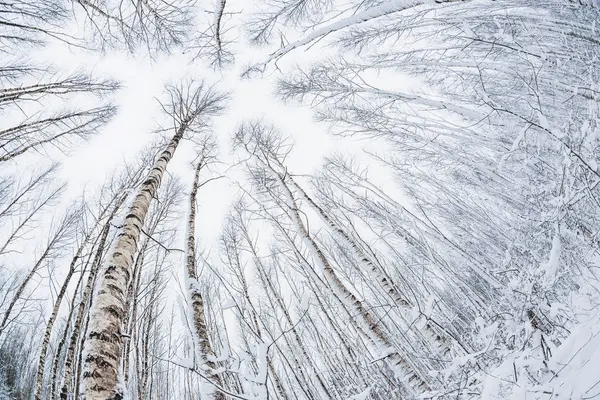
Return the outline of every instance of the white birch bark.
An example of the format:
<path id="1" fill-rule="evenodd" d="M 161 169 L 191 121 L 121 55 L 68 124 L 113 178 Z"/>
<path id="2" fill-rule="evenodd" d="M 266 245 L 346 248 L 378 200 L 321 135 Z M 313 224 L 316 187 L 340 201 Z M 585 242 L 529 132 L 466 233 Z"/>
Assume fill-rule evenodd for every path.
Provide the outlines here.
<path id="1" fill-rule="evenodd" d="M 51 315 L 46 325 L 39 357 L 36 379 L 36 386 L 34 398 L 37 400 L 41 400 L 44 387 L 44 374 L 46 362 L 46 357 L 54 323 L 56 319 L 64 296 L 71 279 L 75 271 L 75 267 L 89 241 L 94 229 L 90 229 L 84 237 L 71 262 L 66 276 L 55 301 Z"/>
<path id="2" fill-rule="evenodd" d="M 90 324 L 87 337 L 88 351 L 84 361 L 85 367 L 84 375 L 85 399 L 90 400 L 110 399 L 115 400 L 123 398 L 122 388 L 118 387 L 120 359 L 123 341 L 121 330 L 125 314 L 125 295 L 131 275 L 131 270 L 143 225 L 152 200 L 156 195 L 164 173 L 190 121 L 183 121 L 142 184 L 125 219 L 123 228 L 117 239 L 114 251 L 103 274 L 98 293 L 90 312 Z"/>
<path id="3" fill-rule="evenodd" d="M 269 160 L 274 154 L 274 148 L 264 148 L 275 144 L 271 142 L 272 138 L 268 135 L 261 137 L 262 133 L 253 139 L 258 147 L 253 151 L 248 147 L 248 143 L 243 144 L 247 151 L 252 154 L 262 169 L 277 182 L 285 198 L 285 206 L 298 234 L 322 270 L 327 282 L 332 290 L 347 307 L 355 312 L 357 325 L 364 330 L 370 341 L 378 351 L 383 353 L 383 357 L 390 366 L 407 385 L 408 389 L 417 392 L 429 389 L 429 385 L 407 358 L 403 356 L 394 348 L 386 334 L 381 330 L 372 315 L 348 288 L 338 276 L 326 257 L 309 233 L 300 216 L 299 208 L 291 190 L 278 172 L 274 169 Z M 245 140 L 241 130 L 239 139 Z M 266 160 L 256 154 L 258 153 L 267 158 Z M 261 130 L 256 126 L 249 129 Z"/>
<path id="4" fill-rule="evenodd" d="M 360 324 L 375 346 L 380 350 L 385 347 L 389 354 L 386 355 L 386 360 L 392 369 L 401 373 L 412 389 L 428 389 L 428 385 L 419 374 L 411 365 L 409 361 L 396 350 L 392 346 L 389 340 L 384 333 L 378 326 L 376 321 L 364 306 L 344 284 L 339 278 L 323 253 L 319 247 L 309 234 L 300 216 L 297 205 L 290 190 L 280 177 L 276 175 L 282 189 L 289 201 L 289 209 L 294 223 L 299 234 L 317 262 L 320 264 L 326 279 L 330 286 L 347 305 L 347 306 L 355 311 L 357 315 L 356 321 Z"/>
<path id="5" fill-rule="evenodd" d="M 335 32 L 357 25 L 362 24 L 387 15 L 404 11 L 419 6 L 430 3 L 446 3 L 464 0 L 390 0 L 369 9 L 338 20 L 314 30 L 302 38 L 288 44 L 275 51 L 263 62 L 253 65 L 249 70 L 264 70 L 266 66 L 296 49 L 307 45 Z"/>
<path id="6" fill-rule="evenodd" d="M 214 373 L 217 367 L 215 363 L 207 359 L 208 356 L 213 354 L 208 334 L 207 324 L 205 318 L 204 301 L 198 283 L 196 273 L 195 234 L 196 216 L 196 198 L 199 185 L 199 180 L 200 172 L 204 164 L 204 156 L 196 167 L 194 179 L 189 199 L 190 214 L 188 221 L 187 256 L 187 261 L 186 265 L 187 269 L 188 295 L 188 300 L 191 304 L 193 324 L 192 331 L 195 348 L 195 353 L 197 358 L 196 363 L 205 364 L 209 367 L 210 379 L 215 383 L 217 387 L 223 387 L 220 375 Z M 218 388 L 211 397 L 217 400 L 225 400 L 225 396 Z"/>
<path id="7" fill-rule="evenodd" d="M 139 291 L 140 293 L 142 268 L 148 244 L 148 238 L 142 244 L 136 259 L 133 271 L 133 278 L 128 288 L 126 306 L 126 310 L 130 310 L 126 314 L 123 325 L 127 336 L 125 339 L 124 349 L 122 354 L 123 360 L 123 382 L 127 385 L 129 381 L 130 367 L 130 354 L 133 338 L 137 338 L 136 328 L 137 324 L 138 298 Z"/>
<path id="8" fill-rule="evenodd" d="M 64 376 L 64 383 L 61 389 L 60 398 L 66 400 L 71 392 L 75 352 L 77 344 L 83 323 L 84 314 L 87 307 L 101 262 L 102 257 L 106 248 L 106 244 L 110 230 L 110 223 L 126 199 L 126 194 L 118 198 L 110 215 L 101 232 L 100 239 L 82 296 L 80 304 L 79 304 L 73 330 L 70 338 L 69 345 L 65 359 Z"/>
<path id="9" fill-rule="evenodd" d="M 75 287 L 74 294 L 71 299 L 69 306 L 69 311 L 66 317 L 67 324 L 64 328 L 55 352 L 51 370 L 50 400 L 58 398 L 56 391 L 60 386 L 61 382 L 61 375 L 63 371 L 59 369 L 64 361 L 62 357 L 64 349 L 70 336 L 70 329 L 72 325 L 71 321 L 74 314 L 78 309 L 78 299 L 77 294 L 80 293 L 84 280 L 85 274 L 90 266 L 94 264 L 92 262 L 95 254 L 91 252 L 88 256 Z M 99 241 L 102 234 L 99 234 L 92 245 L 92 249 L 95 248 Z"/>
<path id="10" fill-rule="evenodd" d="M 265 273 L 266 269 L 260 260 L 253 244 L 246 231 L 244 231 L 244 236 L 257 266 L 260 279 L 271 292 L 285 319 L 300 349 L 300 352 L 306 363 L 310 369 L 311 375 L 315 377 L 318 383 L 318 389 L 320 393 L 324 398 L 329 399 L 333 398 L 328 387 L 323 380 L 314 362 L 308 353 L 307 348 L 303 342 L 299 333 L 285 304 L 279 293 L 275 288 L 273 283 L 267 274 Z M 270 359 L 267 360 L 270 364 Z"/>
<path id="11" fill-rule="evenodd" d="M 311 197 L 297 184 L 291 176 L 287 175 L 283 179 L 289 182 L 300 194 L 316 212 L 319 216 L 330 228 L 335 238 L 350 248 L 369 275 L 380 284 L 398 307 L 407 311 L 412 311 L 414 306 L 399 290 L 391 279 L 383 269 L 366 254 L 348 234 L 334 222 L 321 207 L 313 201 Z M 451 340 L 447 335 L 429 321 L 423 313 L 419 312 L 419 322 L 424 325 L 424 335 L 445 353 L 450 350 Z M 418 329 L 418 324 L 414 326 Z"/>
<path id="12" fill-rule="evenodd" d="M 167 88 L 172 102 L 167 105 L 162 105 L 164 111 L 174 119 L 176 131 L 158 158 L 139 188 L 125 220 L 121 231 L 116 240 L 115 246 L 102 277 L 97 294 L 91 309 L 86 345 L 87 352 L 84 363 L 84 399 L 89 400 L 98 400 L 102 399 L 119 400 L 123 399 L 123 389 L 119 384 L 120 369 L 123 346 L 123 324 L 126 312 L 126 295 L 131 277 L 133 262 L 138 250 L 139 241 L 151 202 L 156 196 L 165 171 L 185 132 L 197 132 L 206 127 L 207 123 L 203 116 L 213 115 L 223 110 L 223 103 L 227 96 L 218 93 L 213 89 L 191 82 L 185 86 Z"/>
<path id="13" fill-rule="evenodd" d="M 222 51 L 221 27 L 222 19 L 226 3 L 226 0 L 216 0 L 215 14 L 214 23 L 214 36 L 218 52 Z"/>

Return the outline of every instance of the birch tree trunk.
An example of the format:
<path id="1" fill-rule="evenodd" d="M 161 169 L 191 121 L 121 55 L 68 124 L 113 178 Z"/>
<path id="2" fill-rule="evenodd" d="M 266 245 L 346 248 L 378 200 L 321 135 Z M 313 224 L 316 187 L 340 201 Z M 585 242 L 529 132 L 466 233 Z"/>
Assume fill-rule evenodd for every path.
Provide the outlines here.
<path id="1" fill-rule="evenodd" d="M 302 356 L 308 365 L 310 370 L 317 380 L 320 394 L 324 396 L 324 398 L 329 399 L 334 398 L 330 392 L 330 390 L 323 380 L 314 362 L 308 353 L 307 348 L 296 328 L 291 316 L 288 311 L 283 300 L 278 292 L 275 288 L 270 278 L 264 273 L 263 274 L 264 268 L 259 268 L 259 272 L 261 280 L 266 283 L 266 287 L 270 290 L 285 319 L 290 327 L 289 329 L 293 334 L 294 338 L 298 345 Z"/>
<path id="2" fill-rule="evenodd" d="M 46 362 L 46 357 L 52 331 L 63 298 L 66 293 L 67 288 L 74 273 L 77 261 L 79 260 L 91 237 L 96 227 L 96 225 L 87 231 L 71 262 L 66 276 L 59 292 L 56 298 L 51 315 L 46 325 L 39 357 L 36 379 L 36 390 L 34 396 L 36 400 L 41 400 L 43 391 L 44 381 L 44 374 Z"/>
<path id="3" fill-rule="evenodd" d="M 393 349 L 388 339 L 378 326 L 376 321 L 364 306 L 344 284 L 337 275 L 322 251 L 308 232 L 300 217 L 297 205 L 290 190 L 279 177 L 279 182 L 285 194 L 288 198 L 291 215 L 295 226 L 299 234 L 317 261 L 323 269 L 327 281 L 330 286 L 347 305 L 356 312 L 357 320 L 375 346 L 379 351 L 384 350 L 390 352 L 385 357 L 392 369 L 401 371 L 405 376 L 410 386 L 417 389 L 427 389 L 428 385 L 413 368 L 407 359 L 399 354 L 399 352 Z M 382 347 L 387 347 L 387 349 L 382 349 Z"/>
<path id="4" fill-rule="evenodd" d="M 310 197 L 302 187 L 298 185 L 290 175 L 286 174 L 283 179 L 290 182 L 291 186 L 304 198 L 317 214 L 330 228 L 335 238 L 349 247 L 373 279 L 380 283 L 387 293 L 398 307 L 407 311 L 413 309 L 414 305 L 399 290 L 395 284 L 385 271 L 365 253 L 351 237 Z M 450 350 L 451 340 L 447 335 L 438 328 L 421 312 L 419 312 L 419 319 L 424 322 L 424 332 L 428 339 L 434 343 L 445 353 Z"/>
<path id="5" fill-rule="evenodd" d="M 136 332 L 138 301 L 138 295 L 141 283 L 141 273 L 145 255 L 146 249 L 148 245 L 148 240 L 145 240 L 137 257 L 136 260 L 133 272 L 134 277 L 128 289 L 126 308 L 127 310 L 131 309 L 131 312 L 127 314 L 123 325 L 126 330 L 127 336 L 122 357 L 123 357 L 123 380 L 126 385 L 129 380 L 129 372 L 130 358 L 129 356 L 132 344 L 132 338 L 137 337 Z M 129 303 L 133 303 L 130 307 Z"/>
<path id="6" fill-rule="evenodd" d="M 295 230 L 320 266 L 331 289 L 346 305 L 349 309 L 354 310 L 356 324 L 361 327 L 367 335 L 374 348 L 378 351 L 390 366 L 407 385 L 408 389 L 417 392 L 429 389 L 429 385 L 406 357 L 396 350 L 387 336 L 380 328 L 377 321 L 357 297 L 350 291 L 339 277 L 318 245 L 309 233 L 300 215 L 300 211 L 292 192 L 282 176 L 287 173 L 278 172 L 272 164 L 282 165 L 280 159 L 280 153 L 286 153 L 286 146 L 280 135 L 272 129 L 266 129 L 258 124 L 254 124 L 241 128 L 237 135 L 236 140 L 256 161 L 260 169 L 266 176 L 274 181 L 283 194 L 284 200 L 282 205 L 291 220 Z"/>
<path id="7" fill-rule="evenodd" d="M 178 129 L 176 133 L 160 156 L 139 190 L 125 220 L 122 231 L 118 237 L 114 252 L 110 257 L 109 263 L 100 283 L 100 288 L 90 311 L 90 325 L 87 340 L 89 348 L 85 361 L 84 383 L 85 389 L 85 398 L 90 400 L 101 399 L 123 399 L 122 389 L 117 387 L 118 383 L 120 357 L 122 344 L 121 327 L 125 314 L 125 296 L 131 275 L 131 268 L 144 222 L 151 202 L 155 196 L 160 185 L 164 172 L 176 149 L 186 129 L 187 123 L 183 123 Z"/>
<path id="8" fill-rule="evenodd" d="M 102 399 L 119 400 L 123 398 L 124 394 L 119 382 L 121 353 L 123 345 L 122 326 L 125 315 L 125 297 L 131 276 L 133 262 L 138 249 L 138 243 L 150 205 L 159 188 L 166 168 L 186 131 L 201 130 L 207 123 L 200 118 L 201 114 L 214 114 L 222 110 L 222 103 L 226 97 L 211 90 L 204 90 L 202 83 L 195 88 L 191 82 L 187 87 L 169 88 L 172 104 L 162 108 L 175 119 L 176 132 L 162 152 L 140 187 L 128 212 L 105 271 L 91 309 L 83 378 L 85 390 L 84 398 L 88 400 L 98 400 Z"/>
<path id="9" fill-rule="evenodd" d="M 60 398 L 66 400 L 71 391 L 75 352 L 83 322 L 84 316 L 94 285 L 96 278 L 106 246 L 110 229 L 110 223 L 126 199 L 126 195 L 122 195 L 117 200 L 112 211 L 103 227 L 93 261 L 78 309 L 73 331 L 70 338 L 69 345 L 65 359 L 64 376 L 64 383 L 61 389 Z"/>
<path id="10" fill-rule="evenodd" d="M 62 367 L 61 358 L 64 349 L 70 336 L 70 329 L 72 325 L 72 318 L 74 314 L 78 309 L 78 297 L 83 285 L 85 275 L 91 265 L 93 265 L 94 252 L 90 252 L 86 259 L 86 261 L 78 280 L 72 297 L 69 306 L 69 312 L 66 318 L 67 323 L 64 328 L 55 353 L 52 365 L 51 374 L 50 399 L 57 399 L 56 391 L 60 385 L 60 375 L 58 374 L 64 371 L 59 371 L 59 367 Z M 100 235 L 96 236 L 94 243 L 92 245 L 92 250 L 96 247 L 101 237 L 101 231 Z"/>
<path id="11" fill-rule="evenodd" d="M 215 363 L 207 359 L 207 356 L 214 354 L 210 342 L 205 317 L 204 302 L 197 279 L 196 270 L 195 235 L 196 213 L 196 198 L 199 185 L 199 178 L 202 167 L 204 166 L 204 155 L 197 165 L 195 172 L 192 188 L 189 199 L 190 215 L 188 221 L 187 256 L 187 261 L 186 265 L 187 269 L 188 295 L 192 310 L 193 328 L 193 338 L 195 349 L 195 356 L 199 358 L 196 362 L 207 365 L 210 369 L 210 377 L 218 387 L 222 387 L 222 381 L 220 375 L 214 373 L 217 367 Z M 225 400 L 224 394 L 217 389 L 212 397 L 217 400 Z"/>

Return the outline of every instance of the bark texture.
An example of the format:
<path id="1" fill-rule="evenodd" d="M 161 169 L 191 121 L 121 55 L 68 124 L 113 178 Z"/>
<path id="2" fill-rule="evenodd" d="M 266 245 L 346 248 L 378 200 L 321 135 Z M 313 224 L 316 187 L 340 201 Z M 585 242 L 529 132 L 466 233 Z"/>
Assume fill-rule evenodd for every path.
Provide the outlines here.
<path id="1" fill-rule="evenodd" d="M 408 387 L 418 392 L 429 389 L 429 386 L 407 359 L 398 352 L 391 344 L 389 339 L 379 327 L 375 320 L 362 303 L 346 286 L 338 276 L 326 257 L 309 233 L 300 216 L 299 209 L 292 192 L 279 173 L 268 164 L 261 161 L 266 170 L 278 183 L 285 197 L 290 216 L 298 233 L 322 269 L 327 282 L 333 291 L 355 314 L 355 321 L 365 332 L 369 340 L 377 351 L 382 352 L 386 361 L 395 372 L 407 383 Z"/>
<path id="2" fill-rule="evenodd" d="M 100 235 L 100 239 L 82 296 L 77 312 L 76 318 L 70 340 L 65 359 L 64 376 L 64 383 L 61 389 L 60 398 L 66 400 L 71 392 L 75 352 L 84 320 L 84 314 L 87 306 L 90 299 L 96 278 L 106 246 L 110 229 L 110 222 L 117 213 L 127 196 L 123 195 L 116 201 L 115 205 L 104 226 Z"/>
<path id="3" fill-rule="evenodd" d="M 348 246 L 353 252 L 368 274 L 372 276 L 375 281 L 379 282 L 384 289 L 398 307 L 404 310 L 412 310 L 414 306 L 407 297 L 402 294 L 395 284 L 382 267 L 379 266 L 377 262 L 372 260 L 342 228 L 305 192 L 303 188 L 296 183 L 291 176 L 287 175 L 284 178 L 286 182 L 290 182 L 291 186 L 302 196 L 319 216 L 330 228 L 337 240 Z M 416 328 L 421 322 L 424 326 L 424 335 L 445 353 L 450 350 L 451 340 L 445 333 L 431 322 L 427 318 L 423 313 L 419 313 L 419 320 L 415 326 Z"/>
<path id="4" fill-rule="evenodd" d="M 46 325 L 39 358 L 36 379 L 36 389 L 34 397 L 37 400 L 41 400 L 44 387 L 44 373 L 45 369 L 47 352 L 50 341 L 52 330 L 60 308 L 61 303 L 71 279 L 75 271 L 75 266 L 88 242 L 91 233 L 90 231 L 77 250 L 77 251 L 70 264 L 67 274 L 55 301 L 55 303 L 50 317 Z"/>
<path id="5" fill-rule="evenodd" d="M 123 227 L 102 277 L 97 295 L 94 300 L 90 314 L 90 322 L 87 338 L 87 353 L 85 357 L 83 379 L 84 377 L 85 400 L 119 400 L 123 398 L 123 391 L 119 385 L 120 363 L 123 343 L 122 326 L 125 316 L 125 295 L 131 278 L 133 261 L 138 249 L 138 244 L 142 230 L 150 205 L 158 190 L 164 173 L 187 127 L 189 121 L 183 121 L 140 187 L 125 219 Z"/>
<path id="6" fill-rule="evenodd" d="M 197 280 L 196 269 L 195 236 L 196 212 L 196 198 L 199 185 L 199 178 L 201 169 L 204 166 L 203 157 L 196 167 L 194 179 L 189 199 L 190 213 L 188 221 L 187 256 L 187 261 L 186 265 L 187 269 L 188 293 L 193 315 L 193 324 L 194 344 L 196 348 L 197 363 L 204 364 L 209 367 L 210 378 L 217 386 L 222 387 L 222 381 L 220 376 L 214 373 L 217 366 L 214 362 L 208 360 L 206 357 L 213 354 L 208 334 L 204 308 L 204 303 Z M 213 398 L 217 400 L 225 400 L 224 394 L 217 389 L 214 393 Z"/>

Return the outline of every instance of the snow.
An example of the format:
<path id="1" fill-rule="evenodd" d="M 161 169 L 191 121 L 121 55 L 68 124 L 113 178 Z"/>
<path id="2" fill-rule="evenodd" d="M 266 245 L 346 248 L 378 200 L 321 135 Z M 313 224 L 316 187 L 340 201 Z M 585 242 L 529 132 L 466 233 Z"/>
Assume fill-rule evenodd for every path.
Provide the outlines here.
<path id="1" fill-rule="evenodd" d="M 542 280 L 533 282 L 525 279 L 530 267 L 512 259 L 507 249 L 506 269 L 517 267 L 518 271 L 502 283 L 502 291 L 524 293 L 513 306 L 527 311 L 540 283 L 545 297 L 542 302 L 550 319 L 560 323 L 568 316 L 565 326 L 572 332 L 560 345 L 550 344 L 553 354 L 545 368 L 539 350 L 542 332 L 534 330 L 527 320 L 519 322 L 513 314 L 501 321 L 502 312 L 492 318 L 484 312 L 475 320 L 478 347 L 467 355 L 451 359 L 446 370 L 431 372 L 431 376 L 442 380 L 451 375 L 472 372 L 478 360 L 495 357 L 500 361 L 493 368 L 478 375 L 481 399 L 564 399 L 589 400 L 600 397 L 599 373 L 600 369 L 599 311 L 594 301 L 569 304 L 553 298 L 567 267 L 571 241 L 566 226 L 561 237 L 557 223 L 549 247 L 548 242 L 553 229 L 550 224 L 541 254 L 532 254 L 532 268 Z M 300 173 L 311 173 L 321 157 L 338 144 L 325 138 L 327 129 L 313 122 L 311 113 L 316 104 L 294 108 L 274 99 L 271 89 L 272 77 L 242 82 L 238 80 L 239 68 L 214 73 L 196 64 L 190 66 L 187 59 L 178 54 L 158 58 L 154 64 L 142 58 L 113 53 L 101 57 L 80 55 L 78 49 L 61 49 L 49 55 L 66 68 L 92 66 L 100 73 L 117 77 L 126 83 L 117 97 L 121 112 L 93 141 L 63 159 L 63 173 L 76 193 L 82 186 L 103 180 L 108 169 L 134 157 L 153 137 L 158 115 L 153 104 L 166 81 L 179 80 L 185 75 L 207 76 L 234 93 L 230 113 L 216 122 L 225 162 L 229 162 L 227 135 L 240 120 L 261 115 L 275 122 L 298 141 L 297 150 L 290 155 L 290 170 Z M 247 395 L 240 397 L 264 400 L 266 396 L 267 362 L 268 346 L 264 343 L 248 346 L 255 355 L 241 356 L 233 312 L 226 312 L 221 325 L 213 327 L 219 336 L 219 356 L 208 355 L 207 360 L 227 364 L 217 371 L 239 372 Z M 321 39 L 351 26 L 376 25 L 377 18 L 423 4 L 438 5 L 434 0 L 392 0 L 370 3 L 379 5 L 351 15 L 346 11 L 332 22 L 325 22 L 266 56 L 261 68 L 283 56 L 297 56 L 292 62 L 303 61 L 307 53 L 291 51 L 318 44 Z M 440 110 L 457 118 L 481 120 L 485 116 L 475 105 L 413 94 L 407 83 L 393 72 L 381 79 L 381 88 L 366 92 L 374 98 L 384 97 L 411 105 L 418 104 L 417 109 Z M 214 248 L 222 216 L 236 194 L 232 182 L 242 181 L 233 170 L 226 182 L 200 196 L 198 235 L 208 248 Z M 597 170 L 597 138 L 600 132 L 592 107 L 580 129 L 582 154 L 592 168 Z M 534 134 L 528 135 L 529 125 L 515 130 L 502 147 L 500 170 L 523 155 Z M 194 155 L 190 146 L 181 150 L 168 171 L 187 183 L 190 158 Z M 547 130 L 556 129 L 556 135 L 565 139 L 570 132 L 558 128 L 557 115 L 532 111 L 531 119 Z M 302 296 L 291 301 L 301 313 L 319 314 L 309 291 L 300 292 Z M 346 395 L 353 400 L 366 400 L 380 388 L 375 385 L 365 388 L 357 383 Z M 509 352 L 499 340 L 500 335 L 509 336 L 520 332 L 528 339 Z M 233 297 L 211 299 L 214 314 L 237 307 Z M 365 351 L 365 357 L 381 358 L 394 353 L 394 348 L 369 343 L 371 354 Z M 121 227 L 133 198 L 131 194 L 119 213 L 110 221 L 113 226 Z M 242 59 L 265 53 L 242 43 L 238 46 Z M 170 359 L 188 368 L 198 367 L 194 355 L 180 359 L 174 354 Z M 598 262 L 584 265 L 584 276 L 593 281 Z M 200 290 L 197 280 L 186 280 L 184 285 L 186 294 Z M 237 1 L 226 18 L 234 18 L 247 4 Z M 210 397 L 215 387 L 206 381 L 202 386 L 203 396 Z M 476 36 L 475 27 L 465 23 L 461 25 L 465 35 Z M 574 157 L 565 151 L 564 168 L 570 168 Z M 215 21 L 224 1 L 214 0 Z M 313 254 L 313 260 L 322 275 L 324 264 Z M 315 245 L 304 237 L 304 246 L 314 253 Z M 539 378 L 539 385 L 528 381 L 528 373 Z M 334 288 L 334 294 L 347 303 L 343 292 Z M 566 187 L 564 197 L 569 198 L 576 188 Z M 430 313 L 434 300 L 432 295 L 424 311 Z M 507 41 L 513 40 L 506 31 L 497 37 Z M 589 5 L 599 6 L 600 0 L 586 0 Z M 552 52 L 539 51 L 552 62 Z M 489 103 L 493 100 L 484 92 L 480 96 Z M 174 262 L 177 276 L 183 263 Z M 311 235 L 316 233 L 314 222 L 310 221 Z M 573 86 L 573 96 L 584 90 Z M 198 336 L 191 332 L 197 350 Z M 4 391 L 0 375 L 0 400 Z M 339 274 L 345 279 L 361 279 L 356 277 Z M 177 294 L 166 291 L 170 301 Z M 598 88 L 596 82 L 589 82 L 589 88 Z M 419 316 L 406 313 L 411 321 Z M 508 122 L 502 129 L 513 130 Z M 262 316 L 268 321 L 270 309 Z M 530 160 L 523 160 L 523 168 L 527 167 Z M 554 190 L 550 185 L 539 190 Z M 355 290 L 364 298 L 361 287 Z M 173 326 L 173 332 L 185 330 Z M 582 292 L 594 290 L 583 286 Z M 259 370 L 252 371 L 255 361 Z M 497 29 L 505 29 L 498 21 Z M 293 296 L 285 292 L 286 300 Z"/>
<path id="2" fill-rule="evenodd" d="M 293 50 L 299 48 L 327 35 L 345 28 L 366 22 L 380 17 L 389 14 L 402 11 L 420 5 L 425 4 L 426 0 L 392 0 L 387 1 L 382 4 L 351 16 L 344 18 L 315 30 L 304 37 L 285 46 L 276 51 L 268 58 L 263 62 L 254 65 L 251 69 L 256 69 L 261 70 L 273 61 L 274 61 Z"/>
<path id="3" fill-rule="evenodd" d="M 349 400 L 364 400 L 368 399 L 371 391 L 372 387 L 368 387 L 363 391 L 357 394 L 350 397 Z"/>
<path id="4" fill-rule="evenodd" d="M 195 359 L 192 357 L 189 357 L 185 358 L 177 358 L 173 360 L 174 363 L 188 369 L 193 369 L 196 367 L 195 364 Z"/>
<path id="5" fill-rule="evenodd" d="M 551 284 L 556 278 L 557 272 L 559 268 L 559 260 L 561 249 L 561 244 L 559 230 L 557 225 L 556 231 L 553 237 L 551 250 L 547 261 L 544 266 L 545 271 L 545 275 L 544 279 L 547 284 Z"/>
<path id="6" fill-rule="evenodd" d="M 590 400 L 600 397 L 600 378 L 598 372 L 600 368 L 600 309 L 596 308 L 590 315 L 588 320 L 574 329 L 569 337 L 561 346 L 554 350 L 554 354 L 548 362 L 549 371 L 542 382 L 538 385 L 518 385 L 506 378 L 514 375 L 513 365 L 516 361 L 515 357 L 506 359 L 498 368 L 488 375 L 484 383 L 484 389 L 481 396 L 481 400 L 504 399 L 512 399 L 545 400 L 549 399 L 564 400 Z"/>
<path id="7" fill-rule="evenodd" d="M 208 355 L 206 360 L 216 363 L 227 361 L 231 355 L 230 352 L 229 345 L 228 347 L 227 343 L 223 343 L 223 348 L 220 356 L 217 357 L 213 355 Z"/>
<path id="8" fill-rule="evenodd" d="M 119 229 L 123 227 L 125 222 L 125 218 L 129 213 L 131 206 L 135 200 L 136 191 L 132 189 L 125 189 L 124 193 L 126 197 L 123 203 L 119 209 L 110 222 L 111 228 L 115 228 Z"/>
<path id="9" fill-rule="evenodd" d="M 221 306 L 222 310 L 226 310 L 228 309 L 235 308 L 237 305 L 236 301 L 232 298 L 228 298 L 223 302 Z"/>
<path id="10" fill-rule="evenodd" d="M 200 384 L 200 398 L 203 399 L 212 399 L 214 398 L 215 388 L 214 384 L 206 379 L 202 379 L 201 383 Z"/>
<path id="11" fill-rule="evenodd" d="M 542 392 L 554 393 L 552 398 L 580 400 L 597 398 L 600 394 L 600 378 L 599 374 L 600 368 L 600 310 L 596 308 L 587 322 L 581 324 L 574 330 L 566 341 L 558 348 L 549 363 L 549 368 L 556 376 L 549 379 L 547 383 L 541 385 Z"/>
<path id="12" fill-rule="evenodd" d="M 307 311 L 309 307 L 310 303 L 310 291 L 309 293 L 308 291 L 303 293 L 299 307 L 299 311 L 302 313 Z"/>
<path id="13" fill-rule="evenodd" d="M 543 129 L 548 130 L 550 129 L 550 126 L 546 117 L 542 112 L 538 111 L 538 114 L 539 124 Z"/>
<path id="14" fill-rule="evenodd" d="M 255 379 L 259 382 L 266 382 L 267 372 L 268 374 L 267 353 L 268 349 L 266 343 L 259 343 L 257 346 L 257 360 L 258 372 Z"/>

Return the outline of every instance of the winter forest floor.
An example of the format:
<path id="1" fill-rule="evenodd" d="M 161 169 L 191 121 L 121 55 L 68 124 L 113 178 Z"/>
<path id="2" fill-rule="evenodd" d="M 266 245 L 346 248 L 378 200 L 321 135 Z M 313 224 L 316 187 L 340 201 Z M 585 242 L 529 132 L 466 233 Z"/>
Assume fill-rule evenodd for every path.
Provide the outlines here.
<path id="1" fill-rule="evenodd" d="M 600 400 L 600 0 L 57 0 L 0 0 L 0 400 L 100 399 L 333 400 L 442 399 Z"/>

